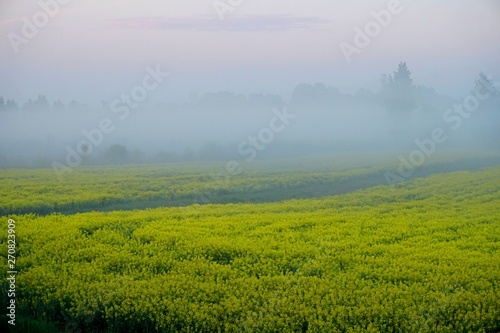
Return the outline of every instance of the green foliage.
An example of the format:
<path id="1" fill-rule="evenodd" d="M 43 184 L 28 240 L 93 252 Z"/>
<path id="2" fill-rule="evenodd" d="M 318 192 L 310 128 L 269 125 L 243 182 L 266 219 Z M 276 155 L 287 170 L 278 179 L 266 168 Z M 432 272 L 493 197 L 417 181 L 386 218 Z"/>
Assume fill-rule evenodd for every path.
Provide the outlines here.
<path id="1" fill-rule="evenodd" d="M 18 249 L 18 310 L 32 317 L 53 321 L 89 332 L 295 332 L 494 332 L 500 330 L 500 222 L 500 166 L 476 172 L 459 172 L 433 176 L 400 184 L 394 189 L 382 186 L 334 197 L 258 204 L 197 205 L 191 209 L 163 208 L 136 211 L 96 212 L 66 216 L 55 214 L 45 216 L 29 215 L 9 216 L 15 220 Z M 6 234 L 0 236 L 1 249 L 6 249 Z"/>
<path id="2" fill-rule="evenodd" d="M 275 161 L 259 163 L 242 164 L 243 173 L 232 177 L 225 170 L 225 164 L 214 163 L 206 165 L 186 164 L 171 164 L 151 166 L 133 166 L 77 168 L 65 175 L 61 182 L 52 170 L 0 170 L 0 215 L 33 213 L 45 215 L 57 212 L 68 214 L 90 211 L 107 211 L 140 209 L 167 206 L 185 206 L 191 204 L 253 202 L 267 202 L 325 196 L 350 192 L 357 189 L 386 184 L 384 174 L 387 169 L 397 169 L 398 153 L 374 154 L 360 153 L 319 157 L 306 159 Z M 416 171 L 414 176 L 420 176 L 432 173 L 466 168 L 471 166 L 494 165 L 500 160 L 499 152 L 474 152 L 464 153 L 436 154 L 428 159 L 427 165 Z"/>

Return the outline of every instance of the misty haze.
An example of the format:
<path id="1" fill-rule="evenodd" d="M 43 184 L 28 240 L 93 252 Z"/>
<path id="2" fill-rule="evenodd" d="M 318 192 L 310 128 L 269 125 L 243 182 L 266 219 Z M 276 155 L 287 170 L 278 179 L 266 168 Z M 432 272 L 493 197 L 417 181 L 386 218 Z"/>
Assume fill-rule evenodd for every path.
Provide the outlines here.
<path id="1" fill-rule="evenodd" d="M 442 128 L 449 140 L 439 145 L 440 149 L 498 148 L 499 118 L 499 98 L 492 80 L 482 73 L 470 82 L 470 98 L 462 101 L 437 93 L 433 88 L 414 84 L 405 62 L 387 77 L 394 77 L 392 83 L 382 82 L 379 90 L 375 92 L 361 88 L 354 94 L 340 92 L 337 88 L 320 83 L 311 84 L 301 83 L 294 88 L 288 101 L 279 95 L 268 93 L 239 94 L 232 92 L 213 92 L 195 96 L 183 103 L 146 103 L 140 106 L 140 99 L 129 93 L 123 94 L 112 102 L 104 101 L 99 105 L 93 106 L 74 101 L 65 104 L 59 100 L 49 101 L 44 94 L 20 106 L 12 99 L 0 99 L 2 111 L 2 166 L 51 167 L 54 161 L 64 161 L 67 156 L 82 155 L 82 165 L 103 164 L 113 162 L 105 159 L 110 147 L 118 145 L 125 147 L 126 158 L 120 162 L 144 163 L 163 162 L 188 160 L 219 160 L 231 157 L 247 158 L 245 151 L 253 147 L 262 149 L 261 158 L 292 156 L 314 153 L 357 151 L 401 150 L 415 148 L 415 142 L 431 136 L 434 129 Z M 266 127 L 273 116 L 273 110 L 291 115 L 292 123 L 284 119 L 278 127 L 287 125 L 286 129 L 263 139 L 273 141 L 272 147 L 260 148 L 258 133 L 261 128 Z M 250 137 L 257 137 L 257 143 L 239 146 Z M 100 121 L 109 120 L 107 131 L 101 132 Z M 475 97 L 477 92 L 484 100 Z M 399 75 L 405 76 L 398 82 Z"/>
<path id="2" fill-rule="evenodd" d="M 0 214 L 4 228 L 0 235 L 7 277 L 3 282 L 1 332 L 500 332 L 500 212 L 500 5 L 496 0 L 421 2 L 406 0 L 344 1 L 275 1 L 215 0 L 196 2 L 150 0 L 96 1 L 43 0 L 27 3 L 0 4 Z"/>

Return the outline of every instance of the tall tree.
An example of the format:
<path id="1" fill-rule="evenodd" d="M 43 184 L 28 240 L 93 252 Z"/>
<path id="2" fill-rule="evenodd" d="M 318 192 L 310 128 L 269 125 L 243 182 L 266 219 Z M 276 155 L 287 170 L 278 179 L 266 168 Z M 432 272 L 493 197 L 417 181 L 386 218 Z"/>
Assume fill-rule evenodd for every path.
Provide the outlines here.
<path id="1" fill-rule="evenodd" d="M 6 110 L 18 110 L 18 107 L 16 102 L 12 99 L 7 99 L 5 105 Z"/>
<path id="2" fill-rule="evenodd" d="M 413 84 L 410 71 L 405 62 L 401 62 L 393 73 L 388 75 L 383 75 L 381 81 L 381 92 L 386 106 L 389 112 L 403 114 L 409 113 L 415 105 L 413 98 L 413 94 L 415 88 Z"/>
<path id="3" fill-rule="evenodd" d="M 405 62 L 401 62 L 392 74 L 382 76 L 381 85 L 381 95 L 386 108 L 389 114 L 391 123 L 390 126 L 394 144 L 398 146 L 404 146 L 410 142 L 413 136 L 411 133 L 413 128 L 412 117 L 412 110 L 415 106 L 414 99 L 414 94 L 415 88 L 413 84 L 410 71 Z"/>
<path id="4" fill-rule="evenodd" d="M 496 87 L 495 88 L 495 83 L 482 72 L 480 72 L 476 81 L 475 82 L 475 89 L 478 91 L 482 92 L 485 90 L 493 96 L 489 97 L 495 97 L 499 95 L 500 93 Z"/>
<path id="5" fill-rule="evenodd" d="M 474 91 L 470 92 L 472 96 L 481 96 L 479 106 L 481 110 L 485 110 L 497 113 L 500 108 L 500 93 L 497 87 L 495 87 L 495 82 L 487 76 L 482 72 L 480 72 L 475 82 Z"/>
<path id="6" fill-rule="evenodd" d="M 45 95 L 39 95 L 37 99 L 33 102 L 33 105 L 36 111 L 48 111 L 50 108 L 50 104 L 48 100 Z"/>
<path id="7" fill-rule="evenodd" d="M 66 106 L 59 100 L 57 100 L 53 102 L 52 110 L 55 111 L 66 111 Z"/>

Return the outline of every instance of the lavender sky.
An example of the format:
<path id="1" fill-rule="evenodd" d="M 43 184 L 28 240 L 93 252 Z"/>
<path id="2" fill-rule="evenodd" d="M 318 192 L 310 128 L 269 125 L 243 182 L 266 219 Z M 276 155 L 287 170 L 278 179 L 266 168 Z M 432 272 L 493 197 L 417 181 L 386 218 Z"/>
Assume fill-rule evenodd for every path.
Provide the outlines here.
<path id="1" fill-rule="evenodd" d="M 165 83 L 150 95 L 151 100 L 166 102 L 183 102 L 192 92 L 200 93 L 223 90 L 241 93 L 260 92 L 281 94 L 286 100 L 299 82 L 311 83 L 322 82 L 337 87 L 344 92 L 353 92 L 362 87 L 377 91 L 381 73 L 392 72 L 400 61 L 406 61 L 413 73 L 414 82 L 434 87 L 438 92 L 460 98 L 468 92 L 480 70 L 491 75 L 496 82 L 500 80 L 500 1 L 496 0 L 400 0 L 401 12 L 392 16 L 391 22 L 348 64 L 339 46 L 342 42 L 353 43 L 355 26 L 363 29 L 373 18 L 369 12 L 385 9 L 390 1 L 290 0 L 254 1 L 246 0 L 224 15 L 224 21 L 219 18 L 212 1 L 160 0 L 71 0 L 27 43 L 19 46 L 19 52 L 15 54 L 8 33 L 21 34 L 23 16 L 30 19 L 41 10 L 38 1 L 3 1 L 0 6 L 0 96 L 17 99 L 21 104 L 41 93 L 51 100 L 60 99 L 64 102 L 75 100 L 94 105 L 103 100 L 112 100 L 141 81 L 147 66 L 159 65 L 172 74 Z"/>

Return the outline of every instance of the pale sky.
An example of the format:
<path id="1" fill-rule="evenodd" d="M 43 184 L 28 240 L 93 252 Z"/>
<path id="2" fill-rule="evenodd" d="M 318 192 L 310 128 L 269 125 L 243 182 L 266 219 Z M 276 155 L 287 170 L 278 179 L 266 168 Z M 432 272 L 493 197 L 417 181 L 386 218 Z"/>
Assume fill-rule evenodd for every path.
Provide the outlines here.
<path id="1" fill-rule="evenodd" d="M 176 0 L 70 0 L 25 44 L 19 44 L 17 54 L 9 38 L 13 33 L 23 37 L 23 16 L 31 22 L 42 10 L 38 1 L 9 1 L 0 5 L 0 96 L 16 99 L 22 104 L 28 99 L 44 93 L 50 100 L 60 99 L 66 103 L 74 99 L 94 105 L 103 100 L 112 100 L 141 81 L 145 73 L 144 67 L 159 65 L 172 75 L 152 94 L 151 99 L 165 102 L 185 100 L 191 91 L 202 93 L 222 90 L 240 93 L 263 92 L 280 93 L 286 99 L 297 84 L 323 82 L 346 92 L 354 92 L 361 87 L 377 90 L 381 73 L 392 72 L 400 61 L 406 61 L 417 84 L 432 86 L 439 92 L 459 98 L 465 95 L 480 71 L 492 75 L 495 81 L 500 81 L 500 0 L 400 0 L 401 11 L 391 17 L 390 23 L 371 39 L 369 45 L 353 56 L 348 65 L 339 45 L 343 42 L 354 44 L 355 27 L 363 28 L 374 19 L 370 13 L 386 9 L 391 1 L 289 0 L 243 0 L 220 19 L 211 0 L 196 1 Z M 220 0 L 221 3 L 235 3 L 239 1 Z M 44 4 L 57 0 L 42 0 Z"/>

